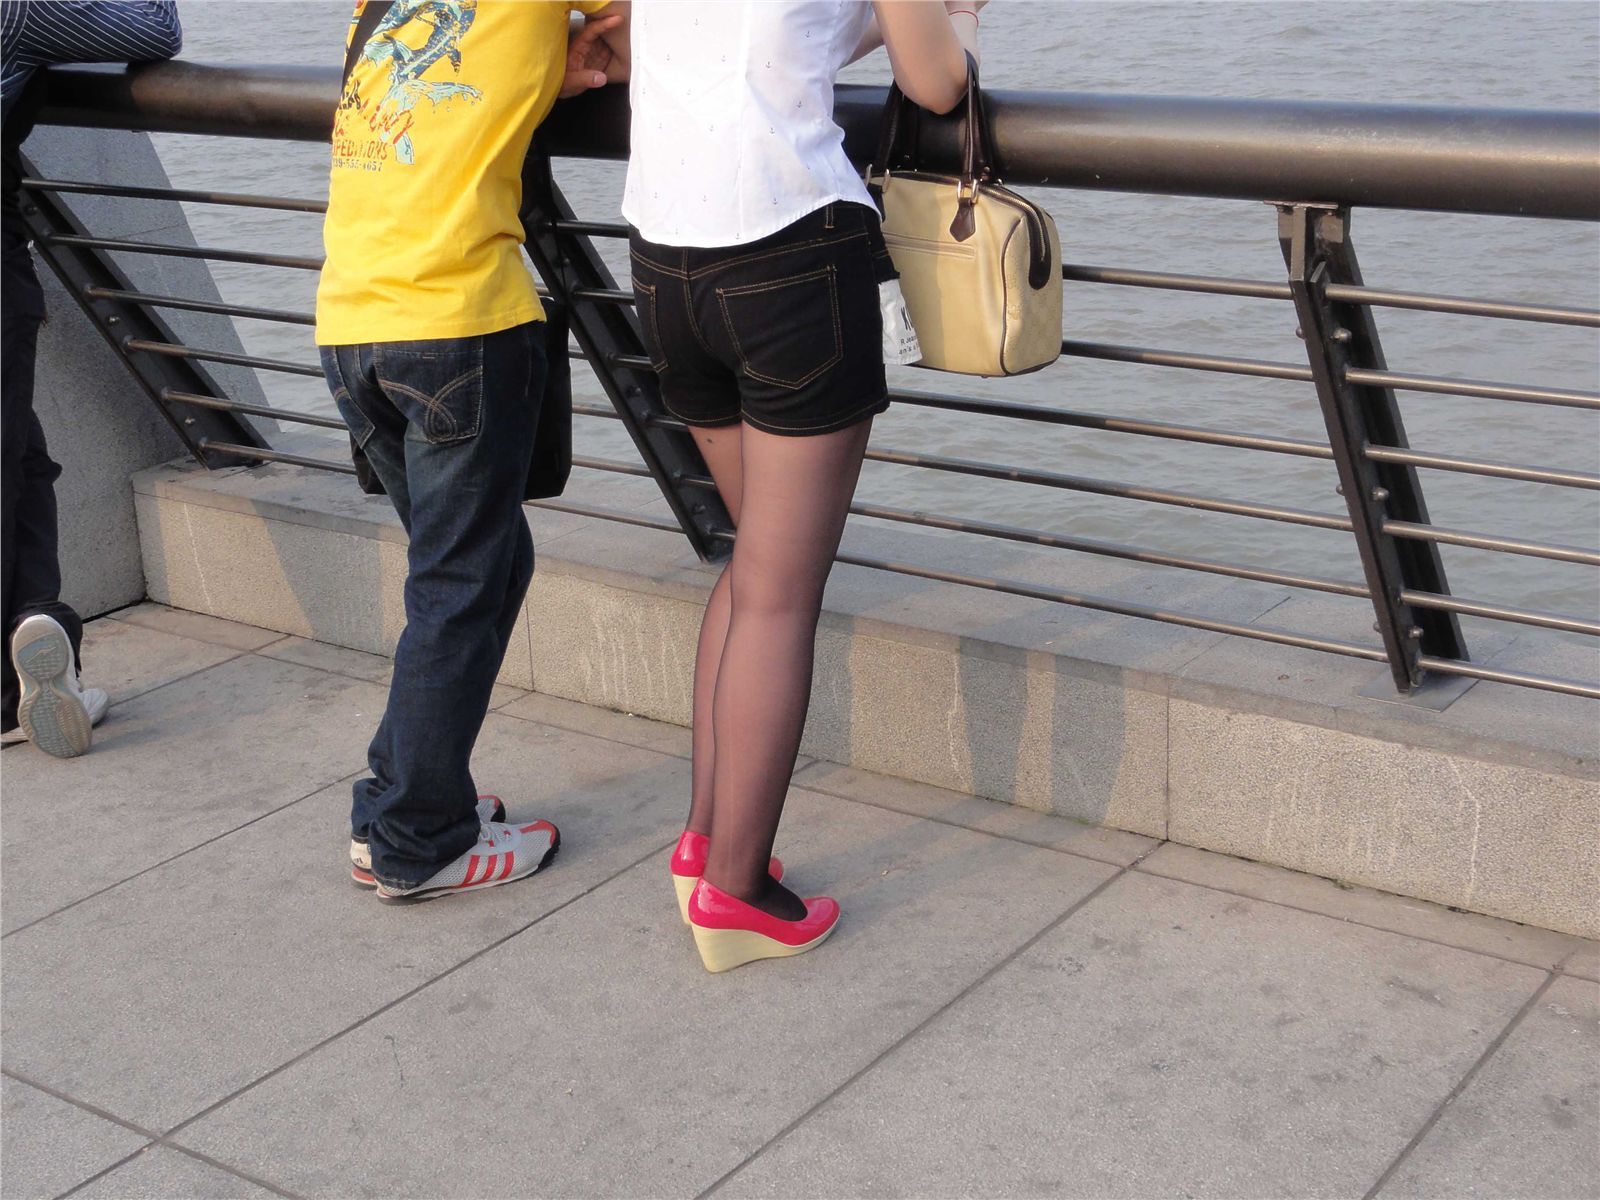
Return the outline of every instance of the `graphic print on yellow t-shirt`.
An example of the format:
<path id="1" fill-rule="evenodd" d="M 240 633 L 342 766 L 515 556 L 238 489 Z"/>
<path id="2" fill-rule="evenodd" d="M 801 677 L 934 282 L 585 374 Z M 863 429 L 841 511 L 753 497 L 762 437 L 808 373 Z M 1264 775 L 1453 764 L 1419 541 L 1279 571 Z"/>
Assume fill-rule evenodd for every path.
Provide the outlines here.
<path id="1" fill-rule="evenodd" d="M 326 258 L 318 290 L 316 340 L 323 345 L 453 338 L 496 332 L 543 316 L 531 276 L 521 256 L 521 170 L 534 129 L 549 112 L 563 79 L 570 12 L 593 13 L 607 0 L 396 0 L 357 56 L 335 113 L 328 211 L 324 227 Z M 352 35 L 366 0 L 360 0 L 351 23 Z"/>
<path id="2" fill-rule="evenodd" d="M 477 0 L 431 0 L 402 2 L 392 8 L 370 38 L 362 59 L 379 67 L 381 86 L 374 87 L 369 72 L 353 71 L 344 88 L 335 125 L 333 162 L 335 169 L 381 170 L 390 157 L 401 164 L 415 163 L 415 149 L 411 136 L 419 102 L 438 106 L 454 102 L 473 103 L 482 99 L 482 91 L 465 82 L 423 79 L 425 73 L 443 60 L 459 74 L 462 58 L 460 43 L 477 15 Z M 399 30 L 413 22 L 427 31 L 426 41 L 417 49 L 406 44 Z M 366 3 L 361 0 L 356 9 L 357 21 Z M 370 94 L 363 97 L 363 81 Z"/>

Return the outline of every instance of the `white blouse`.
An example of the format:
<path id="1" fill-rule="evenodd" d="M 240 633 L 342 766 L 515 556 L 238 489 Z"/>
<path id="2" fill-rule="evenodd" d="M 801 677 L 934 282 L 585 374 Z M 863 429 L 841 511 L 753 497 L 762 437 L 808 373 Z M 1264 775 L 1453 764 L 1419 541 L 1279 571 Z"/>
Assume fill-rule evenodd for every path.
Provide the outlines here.
<path id="1" fill-rule="evenodd" d="M 844 154 L 843 132 L 833 120 L 833 82 L 864 34 L 873 13 L 869 0 L 635 0 L 632 11 L 631 156 L 622 208 L 623 215 L 648 241 L 671 246 L 714 247 L 737 245 L 764 238 L 827 203 L 842 200 L 871 204 L 864 182 Z"/>

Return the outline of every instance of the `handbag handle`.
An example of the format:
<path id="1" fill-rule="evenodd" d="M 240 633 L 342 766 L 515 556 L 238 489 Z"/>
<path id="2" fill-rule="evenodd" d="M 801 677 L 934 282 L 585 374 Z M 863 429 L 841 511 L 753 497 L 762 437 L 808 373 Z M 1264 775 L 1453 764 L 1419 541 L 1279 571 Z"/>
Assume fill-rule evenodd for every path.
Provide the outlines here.
<path id="1" fill-rule="evenodd" d="M 993 180 L 995 159 L 990 128 L 979 81 L 977 64 L 971 53 L 966 53 L 968 82 L 961 132 L 962 151 L 958 190 L 958 209 L 950 231 L 956 241 L 963 241 L 975 231 L 974 207 L 980 186 Z M 878 150 L 867 170 L 868 184 L 873 185 L 873 172 L 879 169 L 885 182 L 894 169 L 918 169 L 921 161 L 918 154 L 921 108 L 911 102 L 898 85 L 891 83 L 881 123 Z"/>

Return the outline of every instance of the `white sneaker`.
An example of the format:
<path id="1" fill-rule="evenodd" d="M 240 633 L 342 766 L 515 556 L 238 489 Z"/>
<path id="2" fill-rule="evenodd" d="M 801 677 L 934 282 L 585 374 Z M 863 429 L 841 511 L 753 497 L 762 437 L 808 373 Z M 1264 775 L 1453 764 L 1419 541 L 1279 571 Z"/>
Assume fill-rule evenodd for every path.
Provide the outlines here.
<path id="1" fill-rule="evenodd" d="M 41 750 L 56 757 L 67 758 L 85 754 L 92 742 L 92 727 L 104 717 L 110 698 L 101 689 L 82 690 L 79 683 L 77 665 L 70 639 L 60 623 L 48 615 L 36 614 L 22 621 L 11 638 L 11 658 L 20 678 L 20 693 L 17 716 L 24 734 Z"/>
<path id="2" fill-rule="evenodd" d="M 409 903 L 451 894 L 464 894 L 514 881 L 535 873 L 550 861 L 560 847 L 559 831 L 548 821 L 541 820 L 526 824 L 483 823 L 478 843 L 428 879 L 412 888 L 394 889 L 380 882 L 376 892 L 379 900 L 388 903 Z"/>
<path id="3" fill-rule="evenodd" d="M 108 693 L 102 689 L 96 688 L 81 689 L 81 697 L 90 720 L 91 726 L 96 726 L 102 722 L 108 710 L 110 701 Z"/>
<path id="4" fill-rule="evenodd" d="M 351 879 L 355 886 L 366 889 L 374 889 L 379 885 L 372 873 L 370 848 L 367 841 L 352 836 L 350 847 Z M 506 811 L 499 797 L 491 795 L 479 795 L 477 799 L 477 814 L 480 824 L 491 822 L 505 822 Z"/>

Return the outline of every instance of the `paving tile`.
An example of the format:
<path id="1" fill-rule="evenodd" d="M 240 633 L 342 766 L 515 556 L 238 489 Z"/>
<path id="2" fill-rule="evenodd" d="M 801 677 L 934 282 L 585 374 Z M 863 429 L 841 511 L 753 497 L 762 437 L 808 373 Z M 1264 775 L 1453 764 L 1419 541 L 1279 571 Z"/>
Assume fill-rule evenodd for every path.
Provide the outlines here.
<path id="1" fill-rule="evenodd" d="M 110 615 L 114 619 L 142 627 L 244 651 L 253 651 L 282 638 L 282 633 L 154 603 L 144 603 Z"/>
<path id="2" fill-rule="evenodd" d="M 1482 953 L 1491 954 L 1542 968 L 1553 968 L 1593 943 L 1573 936 L 1472 913 L 1455 911 L 1440 905 L 1168 842 L 1138 866 L 1141 871 L 1281 904 Z"/>
<path id="3" fill-rule="evenodd" d="M 261 648 L 260 653 L 266 656 L 296 663 L 313 668 L 387 685 L 393 673 L 393 662 L 390 658 L 296 636 L 289 636 Z"/>
<path id="4" fill-rule="evenodd" d="M 526 689 L 506 684 L 497 683 L 492 687 L 489 706 L 490 711 L 500 711 L 524 697 L 530 694 Z"/>
<path id="5" fill-rule="evenodd" d="M 263 1200 L 276 1194 L 229 1172 L 174 1149 L 163 1146 L 154 1146 L 73 1195 L 84 1200 L 171 1200 L 174 1196 L 186 1200 Z"/>
<path id="6" fill-rule="evenodd" d="M 797 790 L 779 838 L 792 874 L 808 892 L 826 891 L 842 900 L 845 920 L 828 944 L 798 960 L 751 965 L 719 977 L 705 974 L 670 898 L 665 852 L 182 1131 L 176 1140 L 302 1194 L 341 1196 L 435 1195 L 676 1196 L 699 1192 L 1114 872 L 1107 866 Z M 507 1106 L 507 1096 L 526 1098 L 520 1119 Z"/>
<path id="7" fill-rule="evenodd" d="M 393 677 L 393 658 L 295 636 L 289 636 L 261 648 L 258 652 L 265 656 L 387 686 Z M 523 689 L 498 683 L 491 690 L 490 709 L 496 709 L 508 704 L 526 694 Z"/>
<path id="8" fill-rule="evenodd" d="M 1378 1194 L 1394 1198 L 1536 1197 L 1540 1200 L 1591 1200 L 1600 1184 L 1600 988 L 1586 980 L 1558 979 L 1462 1092 Z"/>
<path id="9" fill-rule="evenodd" d="M 1534 990 L 1543 976 L 1530 968 L 1133 872 L 1123 877 L 886 1059 L 719 1190 L 718 1196 L 1016 1196 L 1245 1198 L 1361 1196 Z"/>
<path id="10" fill-rule="evenodd" d="M 0 1127 L 0 1160 L 4 1161 L 3 1191 L 8 1200 L 54 1197 L 84 1181 L 149 1142 L 143 1135 L 104 1119 L 8 1076 L 0 1080 L 0 1109 L 4 1109 Z"/>
<path id="11" fill-rule="evenodd" d="M 691 749 L 691 733 L 687 728 L 538 693 L 529 693 L 500 710 L 511 716 L 679 756 L 688 756 Z"/>
<path id="12" fill-rule="evenodd" d="M 84 685 L 106 689 L 115 705 L 236 656 L 240 651 L 233 648 L 149 629 L 124 621 L 101 619 L 85 625 L 82 661 Z"/>
<path id="13" fill-rule="evenodd" d="M 547 815 L 564 831 L 563 852 L 545 874 L 470 898 L 451 898 L 416 906 L 385 906 L 348 882 L 348 789 L 343 782 L 6 940 L 5 1059 L 12 1068 L 150 1128 L 165 1130 L 610 876 L 673 839 L 688 784 L 684 761 L 491 715 L 473 763 L 479 784 L 502 795 L 513 818 Z M 251 1173 L 275 1179 L 273 1168 Z"/>
<path id="14" fill-rule="evenodd" d="M 818 762 L 798 774 L 796 783 L 806 788 L 918 816 L 928 817 L 979 831 L 1068 852 L 1120 866 L 1128 865 L 1160 844 L 1155 839 L 1114 829 L 1107 829 L 1017 806 L 833 763 Z"/>
<path id="15" fill-rule="evenodd" d="M 1561 968 L 1565 973 L 1596 982 L 1600 982 L 1600 942 L 1581 940 L 1580 944 Z"/>
<path id="16" fill-rule="evenodd" d="M 119 706 L 97 733 L 93 752 L 80 758 L 59 761 L 26 746 L 5 751 L 6 814 L 2 827 L 5 928 L 8 932 L 359 770 L 382 695 L 380 688 L 287 663 L 250 656 L 234 659 Z M 115 828 L 116 837 L 71 836 L 70 847 L 63 846 L 63 791 L 70 791 L 78 808 Z"/>

